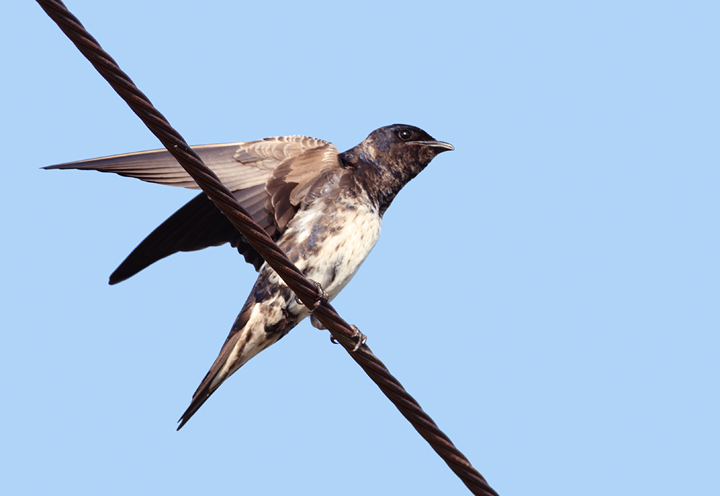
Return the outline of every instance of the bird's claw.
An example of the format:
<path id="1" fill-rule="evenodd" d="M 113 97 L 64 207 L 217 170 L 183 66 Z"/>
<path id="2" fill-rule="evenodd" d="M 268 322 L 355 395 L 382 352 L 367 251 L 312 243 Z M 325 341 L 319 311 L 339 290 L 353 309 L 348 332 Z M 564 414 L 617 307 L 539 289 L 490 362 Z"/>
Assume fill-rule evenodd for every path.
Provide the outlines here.
<path id="1" fill-rule="evenodd" d="M 352 350 L 352 352 L 356 352 L 361 346 L 365 344 L 367 340 L 367 336 L 362 333 L 355 325 L 349 325 L 353 331 L 352 339 L 356 341 L 355 345 Z M 331 333 L 330 338 L 331 343 L 338 344 L 338 342 Z"/>
<path id="2" fill-rule="evenodd" d="M 354 324 L 350 326 L 354 332 L 352 337 L 357 341 L 352 351 L 355 352 L 363 345 L 367 342 L 367 336 L 362 333 Z"/>
<path id="3" fill-rule="evenodd" d="M 312 313 L 323 303 L 327 303 L 329 296 L 324 290 L 322 286 L 319 282 L 310 279 L 310 282 L 315 286 L 317 290 L 319 295 L 313 305 L 311 312 Z"/>
<path id="4" fill-rule="evenodd" d="M 329 296 L 324 290 L 320 283 L 311 279 L 308 279 L 315 287 L 318 293 L 318 296 L 313 304 L 312 308 L 310 308 L 310 314 L 313 314 L 316 309 L 322 304 L 328 302 Z M 296 301 L 301 304 L 303 303 L 296 295 Z"/>

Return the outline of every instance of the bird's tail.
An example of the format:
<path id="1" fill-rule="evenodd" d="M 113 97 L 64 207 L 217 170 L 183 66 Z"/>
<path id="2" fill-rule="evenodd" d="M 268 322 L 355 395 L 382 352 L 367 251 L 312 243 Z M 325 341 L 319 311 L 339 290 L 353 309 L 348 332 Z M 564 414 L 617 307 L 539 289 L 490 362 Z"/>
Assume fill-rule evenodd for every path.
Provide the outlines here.
<path id="1" fill-rule="evenodd" d="M 191 403 L 179 420 L 179 425 L 176 430 L 181 429 L 221 384 L 233 373 L 252 357 L 243 357 L 244 361 L 238 362 L 234 370 L 229 367 L 230 363 L 229 356 L 236 346 L 231 341 L 237 341 L 243 333 L 241 331 L 230 335 L 223 347 L 219 355 L 193 395 Z"/>
<path id="2" fill-rule="evenodd" d="M 297 324 L 298 319 L 285 311 L 279 311 L 278 307 L 285 307 L 291 291 L 286 290 L 257 302 L 253 291 L 244 306 L 218 356 L 193 396 L 191 403 L 179 420 L 179 431 L 223 382 L 254 356 L 276 342 Z"/>

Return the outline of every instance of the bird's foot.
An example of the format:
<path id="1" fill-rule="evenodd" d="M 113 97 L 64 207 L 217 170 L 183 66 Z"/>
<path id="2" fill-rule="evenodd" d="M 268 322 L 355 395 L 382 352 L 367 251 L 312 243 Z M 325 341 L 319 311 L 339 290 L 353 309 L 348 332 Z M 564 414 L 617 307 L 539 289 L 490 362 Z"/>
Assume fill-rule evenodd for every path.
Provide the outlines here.
<path id="1" fill-rule="evenodd" d="M 355 352 L 363 345 L 367 342 L 367 336 L 362 333 L 356 326 L 351 324 L 350 328 L 352 328 L 354 332 L 352 337 L 357 341 L 352 351 Z"/>
<path id="2" fill-rule="evenodd" d="M 314 314 L 318 307 L 319 308 L 322 303 L 328 303 L 329 295 L 325 292 L 320 283 L 317 282 L 311 279 L 308 280 L 317 288 L 318 295 L 315 301 L 311 307 L 309 307 L 309 312 L 311 319 L 311 324 L 315 327 L 322 330 L 326 329 L 322 323 L 318 320 Z M 303 305 L 303 303 L 296 295 L 295 300 L 298 304 Z"/>
<path id="3" fill-rule="evenodd" d="M 309 279 L 311 283 L 315 286 L 318 292 L 318 296 L 316 300 L 313 305 L 312 310 L 311 308 L 310 313 L 313 313 L 320 305 L 324 303 L 328 303 L 329 296 L 324 290 L 322 286 L 319 282 Z"/>
<path id="4" fill-rule="evenodd" d="M 352 351 L 355 352 L 363 345 L 367 342 L 367 336 L 362 333 L 356 326 L 351 324 L 350 327 L 354 332 L 352 337 L 356 342 L 354 347 Z M 332 334 L 330 334 L 330 341 L 334 344 L 338 344 L 338 341 L 334 338 Z"/>
<path id="5" fill-rule="evenodd" d="M 313 305 L 310 309 L 310 315 L 323 303 L 328 303 L 329 295 L 325 292 L 320 283 L 311 279 L 308 279 L 315 287 L 317 289 L 318 295 Z M 295 296 L 295 301 L 299 304 L 303 304 L 299 297 Z"/>
<path id="6" fill-rule="evenodd" d="M 311 324 L 318 329 L 325 330 L 326 328 L 317 318 L 314 314 L 315 310 L 323 303 L 328 303 L 329 296 L 323 289 L 321 284 L 316 281 L 309 279 L 309 280 L 316 288 L 318 292 L 318 296 L 312 307 L 309 312 L 311 319 Z M 302 302 L 296 297 L 297 302 L 302 304 Z"/>

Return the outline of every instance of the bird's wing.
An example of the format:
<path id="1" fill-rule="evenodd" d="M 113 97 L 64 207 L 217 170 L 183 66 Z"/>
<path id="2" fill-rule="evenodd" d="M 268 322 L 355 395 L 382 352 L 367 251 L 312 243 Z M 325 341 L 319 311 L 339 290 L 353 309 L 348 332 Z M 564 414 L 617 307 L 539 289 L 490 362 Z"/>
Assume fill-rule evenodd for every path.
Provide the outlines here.
<path id="1" fill-rule="evenodd" d="M 264 229 L 276 240 L 296 211 L 302 198 L 296 194 L 291 196 L 298 188 L 306 190 L 308 182 L 317 176 L 317 172 L 337 165 L 337 148 L 329 142 L 303 136 L 271 137 L 251 142 L 199 146 L 193 148 L 208 166 L 233 193 L 237 200 Z M 169 218 L 147 237 L 126 259 L 110 277 L 111 284 L 125 280 L 156 261 L 179 251 L 192 251 L 229 242 L 258 270 L 264 260 L 246 241 L 228 220 L 205 195 L 201 193 Z M 110 172 L 155 183 L 197 189 L 197 185 L 166 149 L 111 156 L 50 166 L 45 169 L 74 169 Z M 271 180 L 278 186 L 270 193 L 266 187 Z"/>
<path id="2" fill-rule="evenodd" d="M 147 236 L 127 257 L 110 276 L 109 284 L 115 284 L 127 279 L 157 261 L 180 251 L 193 251 L 212 246 L 218 246 L 228 242 L 242 254 L 247 262 L 251 264 L 258 270 L 264 260 L 245 240 L 245 239 L 207 196 L 202 192 L 177 211 Z M 267 197 L 263 183 L 235 193 L 236 197 L 252 217 L 269 233 L 274 233 L 274 224 L 272 216 L 266 213 L 264 207 Z"/>
<path id="3" fill-rule="evenodd" d="M 202 160 L 220 179 L 229 190 L 236 191 L 265 183 L 276 167 L 286 159 L 296 157 L 311 149 L 333 145 L 325 141 L 303 136 L 283 136 L 248 142 L 205 145 L 192 147 Z M 123 176 L 132 177 L 150 182 L 193 189 L 200 189 L 191 177 L 166 149 L 129 153 L 50 166 L 44 169 L 74 169 L 116 173 Z"/>
<path id="4" fill-rule="evenodd" d="M 277 229 L 282 232 L 303 203 L 310 203 L 321 193 L 323 185 L 335 181 L 342 172 L 338 156 L 338 149 L 333 145 L 329 143 L 325 146 L 320 146 L 284 161 L 275 169 L 266 184 L 266 190 L 270 197 L 270 202 Z"/>

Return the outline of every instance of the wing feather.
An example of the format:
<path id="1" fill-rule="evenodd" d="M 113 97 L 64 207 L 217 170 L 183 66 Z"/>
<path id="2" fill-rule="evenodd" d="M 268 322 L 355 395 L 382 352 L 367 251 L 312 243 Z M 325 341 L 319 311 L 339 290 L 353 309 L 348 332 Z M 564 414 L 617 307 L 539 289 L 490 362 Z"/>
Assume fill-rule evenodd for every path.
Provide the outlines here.
<path id="1" fill-rule="evenodd" d="M 338 149 L 329 142 L 303 136 L 269 137 L 258 141 L 197 146 L 193 148 L 208 166 L 233 193 L 237 200 L 273 239 L 277 239 L 295 214 L 309 189 L 323 171 L 338 168 Z M 172 215 L 141 242 L 110 277 L 110 283 L 114 284 L 128 278 L 155 262 L 178 251 L 192 251 L 228 243 L 235 247 L 257 271 L 264 261 L 229 221 L 204 194 L 200 194 Z M 150 182 L 198 190 L 197 185 L 166 149 L 117 155 L 50 166 L 44 169 L 73 169 L 109 172 Z"/>

